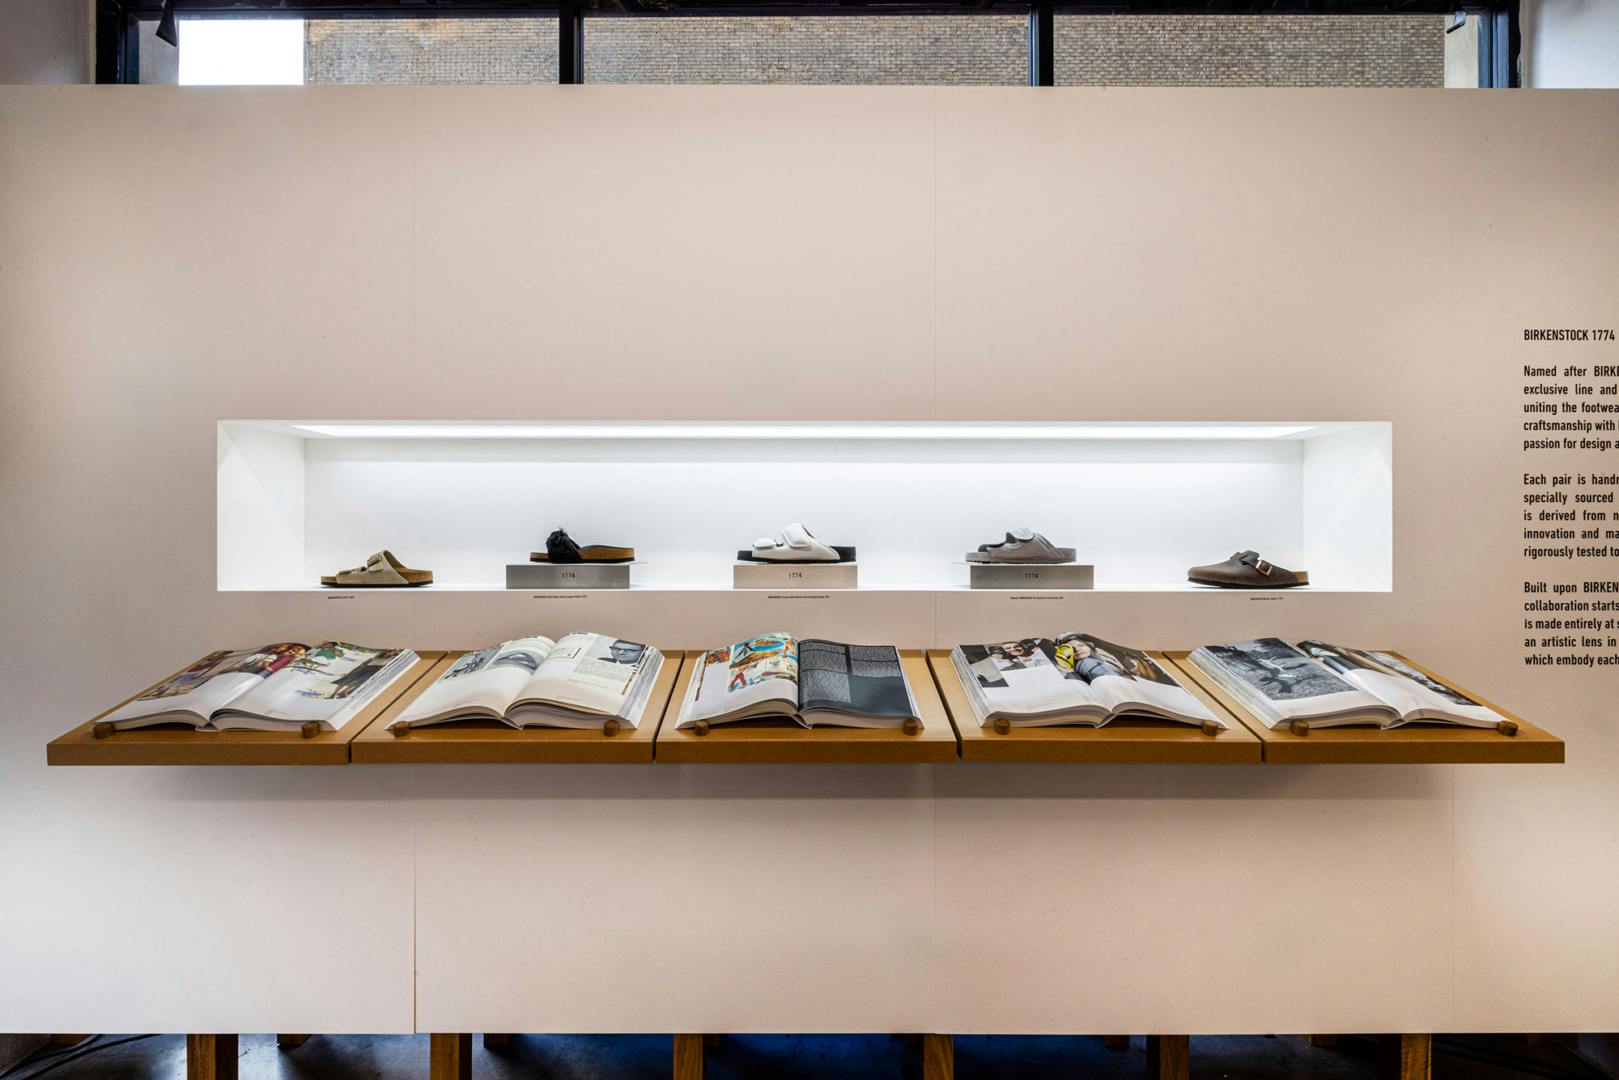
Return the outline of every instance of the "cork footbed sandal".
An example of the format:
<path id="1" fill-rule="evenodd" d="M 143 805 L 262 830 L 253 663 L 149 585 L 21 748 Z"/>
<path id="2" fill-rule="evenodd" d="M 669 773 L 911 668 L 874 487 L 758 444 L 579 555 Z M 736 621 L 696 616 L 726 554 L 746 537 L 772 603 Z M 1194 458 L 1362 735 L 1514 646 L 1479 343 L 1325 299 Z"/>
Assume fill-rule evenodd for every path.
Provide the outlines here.
<path id="1" fill-rule="evenodd" d="M 564 564 L 591 563 L 623 563 L 635 561 L 635 549 L 630 547 L 595 544 L 581 547 L 560 527 L 547 537 L 545 552 L 532 552 L 529 560 L 533 562 Z"/>
<path id="2" fill-rule="evenodd" d="M 338 572 L 334 575 L 321 577 L 322 586 L 348 588 L 419 586 L 433 583 L 432 571 L 408 568 L 387 549 L 370 556 L 365 566 Z"/>
<path id="3" fill-rule="evenodd" d="M 1308 572 L 1285 569 L 1262 558 L 1253 550 L 1235 552 L 1231 558 L 1222 563 L 1193 567 L 1188 572 L 1188 580 L 1193 583 L 1223 588 L 1279 589 L 1306 586 L 1310 583 Z"/>

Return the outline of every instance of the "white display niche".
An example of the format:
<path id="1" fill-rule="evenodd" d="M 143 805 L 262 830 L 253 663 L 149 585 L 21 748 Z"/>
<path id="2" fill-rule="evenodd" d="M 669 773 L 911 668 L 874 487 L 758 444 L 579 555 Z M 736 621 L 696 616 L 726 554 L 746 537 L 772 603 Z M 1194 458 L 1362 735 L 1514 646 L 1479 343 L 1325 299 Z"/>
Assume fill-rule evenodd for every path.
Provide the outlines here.
<path id="1" fill-rule="evenodd" d="M 317 590 L 319 576 L 359 564 L 384 547 L 412 566 L 435 571 L 433 590 L 502 590 L 506 563 L 523 561 L 560 524 L 580 543 L 633 545 L 635 589 L 729 591 L 735 552 L 800 520 L 827 543 L 858 546 L 861 590 L 964 590 L 968 579 L 963 553 L 1026 524 L 1094 565 L 1098 590 L 1205 590 L 1186 584 L 1186 569 L 1250 547 L 1282 566 L 1309 570 L 1312 591 L 1387 591 L 1392 578 L 1392 427 L 1388 422 L 1156 422 L 1152 423 L 854 422 L 428 422 L 228 420 L 218 424 L 218 585 L 221 590 Z"/>

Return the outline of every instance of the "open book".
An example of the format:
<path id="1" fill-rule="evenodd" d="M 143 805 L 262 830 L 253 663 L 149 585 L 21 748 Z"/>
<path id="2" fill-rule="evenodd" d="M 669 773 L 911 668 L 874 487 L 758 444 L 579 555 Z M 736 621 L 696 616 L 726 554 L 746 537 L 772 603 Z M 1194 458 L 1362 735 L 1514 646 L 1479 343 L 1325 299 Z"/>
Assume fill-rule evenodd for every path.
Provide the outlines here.
<path id="1" fill-rule="evenodd" d="M 164 724 L 189 724 L 200 730 L 296 730 L 313 720 L 325 731 L 339 730 L 416 662 L 418 656 L 410 650 L 386 650 L 330 641 L 313 646 L 285 642 L 254 649 L 216 651 L 100 720 L 120 730 Z"/>
<path id="2" fill-rule="evenodd" d="M 768 717 L 787 717 L 808 728 L 817 724 L 867 728 L 898 728 L 920 715 L 895 647 L 854 645 L 814 639 L 800 640 L 785 632 L 764 633 L 702 655 L 690 680 L 679 715 L 678 728 Z"/>
<path id="3" fill-rule="evenodd" d="M 988 644 L 958 645 L 952 652 L 952 660 L 980 727 L 1002 720 L 1013 726 L 1102 725 L 1121 716 L 1226 727 L 1210 709 L 1185 689 L 1165 667 L 1145 652 L 1082 633 L 1066 632 L 1053 639 L 1021 639 Z"/>
<path id="4" fill-rule="evenodd" d="M 517 639 L 462 655 L 387 726 L 391 729 L 466 720 L 495 720 L 516 728 L 539 726 L 585 729 L 599 727 L 610 717 L 629 727 L 636 727 L 662 664 L 662 654 L 653 647 L 602 634 L 573 632 L 557 640 L 539 636 Z"/>
<path id="5" fill-rule="evenodd" d="M 1388 728 L 1421 721 L 1477 727 L 1517 726 L 1501 715 L 1387 653 L 1357 650 L 1310 640 L 1292 645 L 1276 637 L 1200 648 L 1189 655 L 1192 663 L 1270 728 L 1298 722 L 1321 727 L 1369 723 Z"/>

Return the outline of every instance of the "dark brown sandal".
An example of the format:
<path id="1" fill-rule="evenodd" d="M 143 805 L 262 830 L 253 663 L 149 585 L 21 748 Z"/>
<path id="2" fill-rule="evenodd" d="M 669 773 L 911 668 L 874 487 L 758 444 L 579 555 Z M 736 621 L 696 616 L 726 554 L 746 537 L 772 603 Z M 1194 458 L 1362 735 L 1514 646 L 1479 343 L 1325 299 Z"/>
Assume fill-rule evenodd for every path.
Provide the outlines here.
<path id="1" fill-rule="evenodd" d="M 1308 573 L 1304 571 L 1293 571 L 1275 565 L 1261 558 L 1252 550 L 1238 551 L 1226 562 L 1194 567 L 1188 571 L 1188 580 L 1193 583 L 1226 588 L 1288 588 L 1309 585 Z"/>

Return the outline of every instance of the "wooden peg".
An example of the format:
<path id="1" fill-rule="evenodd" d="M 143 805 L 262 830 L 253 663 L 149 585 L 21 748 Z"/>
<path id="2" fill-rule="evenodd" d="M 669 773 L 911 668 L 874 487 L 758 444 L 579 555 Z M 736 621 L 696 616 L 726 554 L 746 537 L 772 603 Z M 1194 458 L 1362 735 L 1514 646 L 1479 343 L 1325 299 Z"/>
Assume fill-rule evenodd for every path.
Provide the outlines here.
<path id="1" fill-rule="evenodd" d="M 1301 719 L 1295 719 L 1290 722 L 1289 727 L 1290 733 L 1296 736 L 1307 736 L 1310 732 L 1310 727 L 1309 722 Z"/>
<path id="2" fill-rule="evenodd" d="M 993 730 L 1000 735 L 1007 735 L 1011 729 L 1011 725 L 1008 719 L 1001 717 L 993 720 Z"/>
<path id="3" fill-rule="evenodd" d="M 616 736 L 622 728 L 619 720 L 615 718 L 607 718 L 602 725 L 602 734 L 606 737 L 610 738 Z"/>
<path id="4" fill-rule="evenodd" d="M 1496 726 L 1496 730 L 1503 735 L 1509 737 L 1513 737 L 1517 735 L 1519 731 L 1519 725 L 1513 721 L 1507 720 L 1501 720 Z"/>
<path id="5" fill-rule="evenodd" d="M 693 734 L 700 737 L 709 734 L 710 726 L 707 720 L 698 720 L 693 723 L 692 730 Z"/>
<path id="6" fill-rule="evenodd" d="M 1206 720 L 1201 723 L 1201 731 L 1206 736 L 1213 737 L 1218 736 L 1222 729 L 1216 721 L 1212 720 Z"/>
<path id="7" fill-rule="evenodd" d="M 905 718 L 902 728 L 903 733 L 908 736 L 916 736 L 922 729 L 920 722 L 914 717 Z"/>
<path id="8" fill-rule="evenodd" d="M 404 736 L 409 734 L 411 730 L 411 724 L 408 722 L 401 722 L 394 725 L 389 729 L 392 735 L 396 738 Z"/>
<path id="9" fill-rule="evenodd" d="M 321 726 L 319 722 L 315 721 L 307 721 L 301 725 L 300 730 L 303 739 L 310 739 L 315 737 L 321 733 Z"/>
<path id="10" fill-rule="evenodd" d="M 109 738 L 115 731 L 114 725 L 109 722 L 102 722 L 94 725 L 92 729 L 92 737 L 98 740 Z"/>

